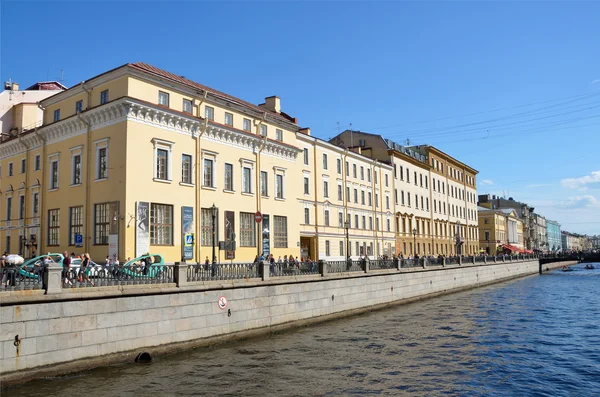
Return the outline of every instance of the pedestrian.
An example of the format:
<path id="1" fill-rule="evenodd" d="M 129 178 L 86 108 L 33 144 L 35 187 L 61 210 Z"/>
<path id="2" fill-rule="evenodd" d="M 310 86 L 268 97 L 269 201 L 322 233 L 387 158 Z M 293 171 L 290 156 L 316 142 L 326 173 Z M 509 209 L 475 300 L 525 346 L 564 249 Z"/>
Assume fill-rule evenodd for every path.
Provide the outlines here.
<path id="1" fill-rule="evenodd" d="M 83 255 L 83 259 L 81 263 L 80 272 L 82 275 L 82 281 L 79 282 L 81 282 L 84 280 L 94 286 L 94 282 L 90 279 L 91 264 L 90 257 L 89 253 L 84 253 Z"/>
<path id="2" fill-rule="evenodd" d="M 62 270 L 64 282 L 65 284 L 72 285 L 72 283 L 70 279 L 70 274 L 71 258 L 69 255 L 68 251 L 64 251 L 64 257 L 62 263 Z"/>

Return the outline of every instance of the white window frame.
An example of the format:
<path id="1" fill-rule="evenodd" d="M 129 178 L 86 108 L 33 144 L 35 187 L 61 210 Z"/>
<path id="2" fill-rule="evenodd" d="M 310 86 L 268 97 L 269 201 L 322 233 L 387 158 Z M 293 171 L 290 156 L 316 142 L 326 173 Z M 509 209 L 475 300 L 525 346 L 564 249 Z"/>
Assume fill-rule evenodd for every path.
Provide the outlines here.
<path id="1" fill-rule="evenodd" d="M 70 149 L 71 157 L 70 186 L 79 186 L 82 184 L 83 168 L 83 162 L 82 153 L 83 145 L 79 145 Z M 75 183 L 75 157 L 79 156 L 80 160 L 80 172 L 79 179 L 80 179 L 79 183 Z"/>
<path id="2" fill-rule="evenodd" d="M 206 150 L 202 150 L 202 157 L 201 161 L 202 173 L 201 179 L 202 177 L 201 185 L 203 189 L 215 190 L 217 187 L 217 157 L 218 153 L 211 151 Z M 212 161 L 212 171 L 211 180 L 214 186 L 205 185 L 205 177 L 204 179 L 205 171 L 205 160 L 209 160 Z"/>
<path id="3" fill-rule="evenodd" d="M 49 178 L 48 189 L 49 191 L 53 191 L 58 189 L 60 185 L 60 153 L 58 152 L 52 154 L 48 156 L 48 164 L 49 162 L 48 173 Z M 56 163 L 57 177 L 56 184 L 54 187 L 53 184 L 52 173 L 53 163 Z"/>
<path id="4" fill-rule="evenodd" d="M 109 138 L 104 138 L 93 142 L 95 146 L 95 150 L 96 154 L 95 159 L 95 181 L 103 181 L 108 179 L 109 151 L 108 145 L 109 143 Z M 100 177 L 100 149 L 106 149 L 106 174 L 104 177 Z M 156 170 L 156 164 L 155 167 Z"/>
<path id="5" fill-rule="evenodd" d="M 40 197 L 39 188 L 35 187 L 31 193 L 31 217 L 39 217 L 40 203 Z M 36 213 L 35 208 L 35 198 L 36 194 L 38 198 L 38 210 Z"/>
<path id="6" fill-rule="evenodd" d="M 107 89 L 102 91 L 101 90 L 100 97 L 100 104 L 102 105 L 108 102 L 109 100 L 109 90 Z"/>
<path id="7" fill-rule="evenodd" d="M 194 186 L 195 177 L 194 172 L 194 156 L 190 153 L 182 153 L 181 156 L 181 180 L 180 184 L 186 186 Z M 184 174 L 183 173 L 183 162 L 184 156 L 189 156 L 190 160 L 189 174 L 189 178 L 190 182 L 184 182 L 183 179 Z"/>
<path id="8" fill-rule="evenodd" d="M 283 130 L 281 129 L 276 129 L 276 140 L 279 141 L 283 141 Z"/>
<path id="9" fill-rule="evenodd" d="M 39 171 L 41 168 L 41 155 L 39 154 L 37 154 L 34 159 L 34 171 Z"/>
<path id="10" fill-rule="evenodd" d="M 172 183 L 172 147 L 174 144 L 174 142 L 164 140 L 156 138 L 153 138 L 152 141 L 154 146 L 153 151 L 153 179 L 155 182 L 168 183 Z M 158 172 L 157 168 L 158 162 L 158 149 L 167 150 L 167 179 L 163 179 L 158 177 Z M 108 162 L 108 149 L 107 151 L 107 164 Z"/>
<path id="11" fill-rule="evenodd" d="M 210 106 L 205 106 L 205 110 L 204 114 L 206 119 L 209 120 L 214 121 L 214 108 Z"/>
<path id="12" fill-rule="evenodd" d="M 273 167 L 274 173 L 274 178 L 275 196 L 275 200 L 285 200 L 286 198 L 285 190 L 286 186 L 285 176 L 286 172 L 286 170 L 287 169 L 275 166 Z M 281 176 L 281 193 L 282 193 L 281 197 L 278 197 L 277 187 L 278 185 L 277 180 L 277 176 Z"/>
<path id="13" fill-rule="evenodd" d="M 243 195 L 254 195 L 255 187 L 255 162 L 247 159 L 240 159 L 241 180 L 242 186 L 241 190 Z M 249 191 L 244 190 L 244 168 L 250 168 L 250 179 L 248 182 L 249 186 Z"/>
<path id="14" fill-rule="evenodd" d="M 260 173 L 260 189 L 261 197 L 269 197 L 268 171 L 265 171 L 261 170 Z M 264 177 L 264 181 L 265 185 L 264 188 L 265 188 L 263 193 L 263 175 Z"/>
<path id="15" fill-rule="evenodd" d="M 166 92 L 162 91 L 159 91 L 158 94 L 158 104 L 164 106 L 169 107 L 170 99 L 170 94 Z M 161 99 L 163 99 L 166 98 L 166 103 L 162 103 L 165 102 Z"/>
<path id="16" fill-rule="evenodd" d="M 234 164 L 230 163 L 224 163 L 224 173 L 223 177 L 224 185 L 224 191 L 227 192 L 234 192 L 235 190 Z M 231 166 L 231 182 L 230 186 L 227 186 L 226 179 L 226 172 L 227 166 Z"/>
<path id="17" fill-rule="evenodd" d="M 233 120 L 234 116 L 233 113 L 228 112 L 224 112 L 224 124 L 228 126 L 233 127 Z M 229 123 L 228 121 L 228 116 L 230 119 Z"/>
<path id="18" fill-rule="evenodd" d="M 182 101 L 182 112 L 189 114 L 193 114 L 193 110 L 194 104 L 193 100 L 187 99 L 188 98 L 183 98 Z M 189 110 L 186 110 L 186 104 L 189 104 Z"/>
<path id="19" fill-rule="evenodd" d="M 260 127 L 260 136 L 263 137 L 267 137 L 268 133 L 268 126 L 265 124 L 261 124 Z"/>
<path id="20" fill-rule="evenodd" d="M 252 128 L 252 122 L 250 119 L 244 118 L 243 121 L 243 130 L 246 131 L 251 132 Z M 246 128 L 247 127 L 249 128 Z"/>

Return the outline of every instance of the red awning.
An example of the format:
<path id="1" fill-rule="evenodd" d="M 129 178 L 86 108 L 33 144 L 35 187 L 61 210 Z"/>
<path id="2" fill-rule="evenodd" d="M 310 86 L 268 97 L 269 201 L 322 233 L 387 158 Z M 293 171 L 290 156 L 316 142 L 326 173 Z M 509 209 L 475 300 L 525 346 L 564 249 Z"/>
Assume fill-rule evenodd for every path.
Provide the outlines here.
<path id="1" fill-rule="evenodd" d="M 523 252 L 525 251 L 520 248 L 515 246 L 513 246 L 509 244 L 504 244 L 503 246 L 502 244 L 502 249 L 509 250 L 509 251 L 519 253 Z"/>

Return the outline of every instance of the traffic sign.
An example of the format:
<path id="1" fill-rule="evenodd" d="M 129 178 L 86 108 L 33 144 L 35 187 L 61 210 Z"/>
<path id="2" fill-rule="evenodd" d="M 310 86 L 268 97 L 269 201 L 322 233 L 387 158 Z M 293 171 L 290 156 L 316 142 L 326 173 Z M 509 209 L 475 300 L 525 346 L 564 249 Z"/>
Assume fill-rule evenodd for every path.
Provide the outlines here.
<path id="1" fill-rule="evenodd" d="M 224 310 L 227 306 L 228 302 L 226 298 L 227 297 L 221 296 L 218 300 L 218 305 L 220 309 Z"/>
<path id="2" fill-rule="evenodd" d="M 257 211 L 255 214 L 255 219 L 256 223 L 258 223 L 262 222 L 262 215 L 260 211 Z"/>
<path id="3" fill-rule="evenodd" d="M 185 234 L 185 245 L 193 245 L 194 243 L 194 234 L 188 233 L 189 234 Z"/>
<path id="4" fill-rule="evenodd" d="M 83 238 L 82 234 L 75 234 L 75 246 L 80 247 L 83 245 Z"/>

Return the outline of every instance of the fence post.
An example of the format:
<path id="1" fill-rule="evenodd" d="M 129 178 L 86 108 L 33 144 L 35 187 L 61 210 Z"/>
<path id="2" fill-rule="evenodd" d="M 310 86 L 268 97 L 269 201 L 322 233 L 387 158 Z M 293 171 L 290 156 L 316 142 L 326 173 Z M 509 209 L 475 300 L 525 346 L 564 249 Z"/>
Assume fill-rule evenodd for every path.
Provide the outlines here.
<path id="1" fill-rule="evenodd" d="M 367 273 L 369 272 L 369 265 L 370 261 L 365 258 L 363 258 L 362 261 L 362 267 L 364 272 Z"/>
<path id="2" fill-rule="evenodd" d="M 53 294 L 62 292 L 62 285 L 63 281 L 62 274 L 62 268 L 59 266 L 51 266 L 46 268 L 46 270 L 44 273 L 44 284 L 46 288 L 46 294 Z"/>
<path id="3" fill-rule="evenodd" d="M 427 258 L 423 257 L 422 259 L 421 257 L 422 263 L 422 267 L 425 268 L 426 268 L 427 264 Z"/>
<path id="4" fill-rule="evenodd" d="M 269 280 L 270 272 L 270 264 L 268 261 L 264 260 L 265 261 L 262 261 L 260 266 L 261 272 L 262 280 L 265 281 Z"/>
<path id="5" fill-rule="evenodd" d="M 472 263 L 475 264 L 475 255 L 474 255 L 470 258 L 472 258 Z"/>
<path id="6" fill-rule="evenodd" d="M 395 258 L 394 260 L 396 265 L 396 269 L 399 270 L 401 269 L 402 263 L 402 259 L 399 258 Z"/>
<path id="7" fill-rule="evenodd" d="M 319 271 L 322 277 L 325 277 L 327 274 L 327 263 L 323 260 L 322 259 L 318 261 L 319 267 Z"/>
<path id="8" fill-rule="evenodd" d="M 463 265 L 462 264 L 462 256 L 458 256 L 458 261 L 457 261 L 459 266 Z"/>
<path id="9" fill-rule="evenodd" d="M 174 267 L 174 280 L 178 288 L 187 285 L 188 283 L 188 273 L 187 275 L 188 268 L 188 264 L 185 262 L 175 262 Z"/>

